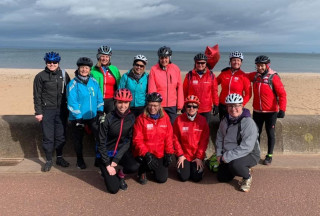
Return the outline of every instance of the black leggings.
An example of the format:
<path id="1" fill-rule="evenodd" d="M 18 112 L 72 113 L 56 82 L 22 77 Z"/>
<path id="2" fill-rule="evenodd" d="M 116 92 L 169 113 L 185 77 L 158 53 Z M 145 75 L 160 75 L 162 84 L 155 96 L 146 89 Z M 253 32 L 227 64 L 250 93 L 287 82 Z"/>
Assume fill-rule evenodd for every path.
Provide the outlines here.
<path id="1" fill-rule="evenodd" d="M 251 154 L 241 158 L 236 159 L 228 163 L 220 162 L 219 168 L 218 169 L 217 178 L 219 182 L 228 182 L 232 180 L 235 176 L 239 176 L 248 179 L 250 176 L 249 172 L 249 168 L 253 167 L 253 166 L 257 165 L 257 162 Z"/>
<path id="2" fill-rule="evenodd" d="M 184 160 L 184 168 L 181 167 L 181 166 L 177 169 L 178 175 L 181 181 L 185 182 L 186 181 L 190 179 L 195 182 L 200 182 L 198 181 L 202 180 L 203 172 L 203 170 L 197 170 L 197 166 L 196 162 L 190 162 L 186 160 Z"/>
<path id="3" fill-rule="evenodd" d="M 147 165 L 145 161 L 146 160 L 142 160 L 142 161 L 139 168 L 138 174 L 140 175 L 149 171 L 153 171 L 155 179 L 156 182 L 161 183 L 165 183 L 167 181 L 168 175 L 168 167 L 165 167 L 163 164 L 163 158 L 156 158 L 154 159 L 159 161 L 158 162 L 159 165 L 157 169 L 150 170 Z"/>
<path id="4" fill-rule="evenodd" d="M 218 109 L 219 107 L 219 117 L 220 121 L 227 115 L 228 115 L 227 109 L 226 106 L 227 105 L 219 104 Z"/>
<path id="5" fill-rule="evenodd" d="M 265 127 L 267 135 L 268 141 L 268 154 L 272 154 L 274 149 L 275 143 L 275 126 L 277 118 L 277 112 L 265 113 L 261 113 L 253 111 L 253 119 L 257 125 L 259 130 L 259 144 L 260 142 L 260 137 L 262 130 L 264 122 L 265 122 Z"/>
<path id="6" fill-rule="evenodd" d="M 108 191 L 113 194 L 117 193 L 119 191 L 120 179 L 117 174 L 112 176 L 110 175 L 109 174 L 106 168 L 106 165 L 102 163 L 100 163 L 99 166 L 102 173 L 107 190 Z M 119 166 L 120 164 L 123 168 L 123 172 L 128 174 L 129 173 L 133 173 L 137 171 L 139 167 L 139 163 L 135 160 L 130 151 L 127 151 L 123 156 L 119 162 Z M 119 167 L 115 168 L 118 169 L 118 168 Z"/>
<path id="7" fill-rule="evenodd" d="M 165 107 L 163 108 L 168 115 L 170 119 L 171 124 L 173 125 L 174 122 L 178 115 L 177 114 L 177 107 L 175 106 L 171 107 Z"/>

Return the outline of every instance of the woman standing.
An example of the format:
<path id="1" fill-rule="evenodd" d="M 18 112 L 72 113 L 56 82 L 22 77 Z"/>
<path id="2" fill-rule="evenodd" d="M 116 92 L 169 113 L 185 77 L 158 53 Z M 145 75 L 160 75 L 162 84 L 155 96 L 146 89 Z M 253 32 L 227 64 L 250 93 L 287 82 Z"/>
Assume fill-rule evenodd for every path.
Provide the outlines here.
<path id="1" fill-rule="evenodd" d="M 98 136 L 98 118 L 103 115 L 103 101 L 101 93 L 99 87 L 98 83 L 90 76 L 90 70 L 93 64 L 92 60 L 86 57 L 82 57 L 78 59 L 77 64 L 78 68 L 75 72 L 75 77 L 69 84 L 67 90 L 68 108 L 70 112 L 69 117 L 72 127 L 74 146 L 77 158 L 77 167 L 81 169 L 86 169 L 86 165 L 83 158 L 83 153 L 82 151 L 83 147 L 82 143 L 84 132 L 84 128 L 86 124 L 89 127 L 93 133 L 95 140 L 97 140 Z"/>
<path id="2" fill-rule="evenodd" d="M 119 190 L 119 189 L 126 190 L 128 187 L 124 179 L 124 173 L 132 173 L 138 170 L 139 165 L 132 155 L 131 151 L 132 133 L 135 117 L 130 111 L 129 107 L 132 100 L 132 95 L 129 89 L 118 89 L 115 93 L 114 97 L 115 103 L 115 109 L 107 115 L 103 123 L 100 124 L 99 141 L 98 150 L 101 155 L 102 163 L 99 164 L 107 189 L 110 193 L 116 194 Z M 122 169 L 117 165 L 121 165 Z"/>
<path id="3" fill-rule="evenodd" d="M 114 105 L 113 96 L 118 87 L 121 76 L 119 71 L 117 67 L 111 64 L 112 48 L 107 46 L 101 46 L 98 50 L 98 52 L 96 56 L 98 61 L 96 65 L 91 69 L 91 74 L 93 78 L 95 78 L 99 85 L 103 97 L 104 103 L 104 112 L 107 114 L 113 110 L 114 109 Z"/>
<path id="4" fill-rule="evenodd" d="M 173 130 L 173 142 L 177 159 L 177 169 L 178 175 L 181 181 L 186 181 L 190 179 L 195 182 L 198 182 L 202 179 L 204 166 L 203 161 L 205 157 L 205 152 L 207 148 L 209 140 L 209 127 L 204 116 L 198 115 L 198 111 L 200 102 L 197 96 L 191 95 L 185 99 L 184 106 L 186 112 L 179 116 L 177 118 L 174 123 Z"/>
<path id="5" fill-rule="evenodd" d="M 171 155 L 174 153 L 172 138 L 173 134 L 172 127 L 169 117 L 161 106 L 162 98 L 160 94 L 156 92 L 147 95 L 147 106 L 143 114 L 138 117 L 134 125 L 133 139 L 134 155 L 140 163 L 140 167 L 138 173 L 139 177 L 139 181 L 142 185 L 147 183 L 146 174 L 147 171 L 154 171 L 155 179 L 158 183 L 163 183 L 167 181 L 168 175 L 168 167 L 172 161 Z"/>
<path id="6" fill-rule="evenodd" d="M 59 54 L 60 53 L 50 52 L 45 54 L 44 60 L 46 64 L 46 68 L 35 76 L 33 87 L 33 94 L 35 114 L 35 119 L 41 123 L 43 135 L 43 140 L 42 144 L 46 158 L 46 162 L 42 170 L 45 172 L 50 171 L 53 164 L 52 157 L 54 150 L 56 151 L 56 165 L 68 168 L 69 164 L 62 156 L 62 151 L 65 144 L 66 137 L 66 125 L 68 112 L 66 104 L 66 84 L 68 84 L 70 80 L 69 76 L 65 71 L 60 69 L 59 64 L 61 58 Z"/>
<path id="7" fill-rule="evenodd" d="M 148 81 L 148 75 L 145 71 L 145 67 L 146 67 L 148 61 L 146 57 L 143 55 L 138 55 L 134 57 L 133 64 L 133 68 L 123 75 L 120 80 L 119 89 L 124 88 L 125 88 L 129 89 L 132 93 L 132 100 L 130 104 L 130 109 L 136 117 L 141 114 L 142 114 L 146 105 L 146 100 Z"/>

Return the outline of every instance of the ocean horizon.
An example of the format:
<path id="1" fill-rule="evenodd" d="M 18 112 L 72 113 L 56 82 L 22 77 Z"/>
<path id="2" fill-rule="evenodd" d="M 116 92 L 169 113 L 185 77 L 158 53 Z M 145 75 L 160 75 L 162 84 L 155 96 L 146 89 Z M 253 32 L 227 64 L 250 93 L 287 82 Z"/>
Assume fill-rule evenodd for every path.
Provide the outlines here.
<path id="1" fill-rule="evenodd" d="M 0 68 L 20 68 L 43 69 L 45 65 L 43 59 L 45 52 L 54 51 L 59 53 L 61 57 L 60 67 L 70 69 L 76 68 L 76 62 L 79 57 L 85 56 L 91 58 L 95 64 L 97 50 L 87 49 L 28 49 L 6 48 L 0 48 Z M 305 73 L 309 72 L 314 73 L 319 73 L 318 65 L 320 60 L 320 54 L 314 53 L 294 53 L 250 52 L 243 52 L 244 58 L 241 68 L 243 71 L 248 72 L 255 71 L 254 59 L 259 55 L 266 55 L 270 57 L 271 61 L 271 68 L 279 73 L 284 73 L 288 72 L 297 73 Z M 138 54 L 142 54 L 146 56 L 148 60 L 148 64 L 146 70 L 149 71 L 152 65 L 156 64 L 158 60 L 157 54 L 157 50 L 152 51 L 148 50 L 113 50 L 113 54 L 111 60 L 112 64 L 116 66 L 121 70 L 128 70 L 132 68 L 133 57 Z M 193 57 L 200 51 L 174 51 L 173 49 L 172 62 L 179 66 L 182 71 L 188 71 L 192 69 L 194 65 Z M 229 65 L 229 52 L 220 52 L 220 60 L 214 68 L 213 71 L 220 71 Z"/>

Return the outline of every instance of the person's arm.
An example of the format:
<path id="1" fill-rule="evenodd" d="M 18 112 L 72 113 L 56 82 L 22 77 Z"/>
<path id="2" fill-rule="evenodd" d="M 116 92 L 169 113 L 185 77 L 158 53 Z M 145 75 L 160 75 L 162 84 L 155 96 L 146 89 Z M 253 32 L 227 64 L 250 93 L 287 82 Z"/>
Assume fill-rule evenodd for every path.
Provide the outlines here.
<path id="1" fill-rule="evenodd" d="M 167 154 L 174 154 L 173 139 L 173 130 L 172 125 L 168 116 L 164 117 L 166 118 L 167 126 L 167 133 L 162 135 L 166 137 L 165 140 L 165 144 L 164 153 Z"/>
<path id="2" fill-rule="evenodd" d="M 252 88 L 251 83 L 245 74 L 242 78 L 243 80 L 243 88 L 244 86 L 243 93 L 243 105 L 245 106 L 248 102 L 250 99 L 252 95 Z"/>
<path id="3" fill-rule="evenodd" d="M 121 78 L 119 84 L 118 89 L 127 88 L 126 85 L 126 83 L 128 78 L 127 74 L 124 74 Z"/>
<path id="4" fill-rule="evenodd" d="M 209 141 L 210 131 L 209 132 L 209 127 L 207 123 L 208 122 L 204 122 L 202 129 L 203 129 L 202 133 L 201 134 L 199 142 L 198 149 L 195 155 L 197 159 L 203 160 L 205 157 L 205 152 L 206 152 Z"/>
<path id="5" fill-rule="evenodd" d="M 276 92 L 279 99 L 278 104 L 279 102 L 279 109 L 283 111 L 284 112 L 286 111 L 287 99 L 287 95 L 284 87 L 279 76 L 275 75 L 272 80 L 273 85 L 275 92 Z"/>
<path id="6" fill-rule="evenodd" d="M 67 99 L 68 109 L 70 112 L 70 116 L 71 114 L 74 118 L 75 119 L 80 119 L 82 118 L 82 114 L 80 108 L 80 104 L 78 100 L 79 96 L 77 92 L 77 88 L 78 88 L 77 84 L 75 80 L 74 80 L 70 82 L 67 87 Z"/>
<path id="7" fill-rule="evenodd" d="M 107 149 L 106 144 L 108 132 L 109 126 L 109 122 L 107 118 L 104 123 L 99 125 L 99 136 L 98 151 L 101 155 L 101 158 L 104 164 L 106 164 L 106 166 L 110 165 L 110 159 L 107 153 Z"/>
<path id="8" fill-rule="evenodd" d="M 177 79 L 178 77 L 177 88 L 177 109 L 180 110 L 183 108 L 184 102 L 184 101 L 183 84 L 181 78 L 181 72 L 179 68 L 177 68 L 178 72 L 178 76 Z"/>
<path id="9" fill-rule="evenodd" d="M 216 140 L 216 154 L 218 162 L 220 162 L 220 157 L 222 156 L 223 152 L 223 142 L 224 136 L 222 130 L 223 126 L 222 125 L 224 120 L 223 119 L 220 123 L 217 133 Z"/>
<path id="10" fill-rule="evenodd" d="M 189 92 L 189 87 L 190 89 L 189 84 L 189 78 L 188 80 L 189 73 L 187 73 L 184 79 L 183 85 L 183 89 L 184 97 L 185 98 L 188 96 Z"/>
<path id="11" fill-rule="evenodd" d="M 96 89 L 97 101 L 97 112 L 103 112 L 104 110 L 104 102 L 102 94 L 100 90 L 99 84 L 96 82 L 95 81 L 96 85 Z"/>
<path id="12" fill-rule="evenodd" d="M 181 133 L 179 127 L 179 117 L 177 117 L 174 123 L 173 128 L 173 144 L 175 151 L 175 155 L 178 157 L 183 155 L 184 153 L 181 146 Z"/>
<path id="13" fill-rule="evenodd" d="M 157 91 L 157 89 L 155 79 L 155 74 L 154 67 L 152 67 L 150 71 L 149 77 L 148 80 L 148 93 L 158 92 Z"/>
<path id="14" fill-rule="evenodd" d="M 139 117 L 138 117 L 134 125 L 133 131 L 133 135 L 132 144 L 134 148 L 134 150 L 137 154 L 139 156 L 145 156 L 145 155 L 148 151 L 148 147 L 145 145 L 144 140 L 144 132 L 143 119 Z"/>
<path id="15" fill-rule="evenodd" d="M 212 98 L 213 104 L 214 106 L 218 106 L 219 104 L 218 86 L 217 78 L 216 78 L 214 74 L 213 73 L 214 78 L 212 80 L 213 84 L 212 82 Z"/>
<path id="16" fill-rule="evenodd" d="M 35 115 L 38 121 L 41 121 L 43 116 L 42 105 L 42 88 L 43 83 L 40 75 L 39 74 L 35 77 L 33 85 L 33 95 L 34 105 Z"/>

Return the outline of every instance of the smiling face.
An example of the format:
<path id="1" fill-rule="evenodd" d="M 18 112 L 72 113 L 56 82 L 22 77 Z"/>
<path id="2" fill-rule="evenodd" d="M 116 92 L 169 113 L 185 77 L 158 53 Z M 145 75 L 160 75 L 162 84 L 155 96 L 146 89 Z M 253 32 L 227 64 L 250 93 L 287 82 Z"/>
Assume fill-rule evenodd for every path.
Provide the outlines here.
<path id="1" fill-rule="evenodd" d="M 236 70 L 240 69 L 242 62 L 240 58 L 234 58 L 230 59 L 230 62 L 231 68 Z"/>
<path id="2" fill-rule="evenodd" d="M 99 59 L 99 61 L 102 67 L 103 66 L 107 66 L 109 64 L 110 60 L 110 56 L 108 55 L 101 55 Z"/>
<path id="3" fill-rule="evenodd" d="M 164 56 L 166 57 L 159 57 L 159 61 L 162 66 L 166 67 L 170 62 L 170 57 L 168 56 Z"/>
<path id="4" fill-rule="evenodd" d="M 133 65 L 133 69 L 134 73 L 138 74 L 142 74 L 144 71 L 145 67 L 144 62 L 140 61 L 136 61 Z"/>
<path id="5" fill-rule="evenodd" d="M 206 61 L 202 60 L 200 60 L 196 62 L 195 65 L 197 71 L 201 71 L 205 70 L 206 66 Z"/>
<path id="6" fill-rule="evenodd" d="M 46 65 L 49 70 L 53 72 L 56 71 L 59 66 L 59 62 L 49 61 L 45 63 L 47 64 Z"/>
<path id="7" fill-rule="evenodd" d="M 115 104 L 117 110 L 122 114 L 123 114 L 128 110 L 130 103 L 131 102 L 125 101 L 119 101 L 117 100 Z"/>
<path id="8" fill-rule="evenodd" d="M 256 66 L 257 72 L 260 73 L 264 73 L 266 71 L 267 67 L 267 65 L 263 63 L 257 63 Z"/>
<path id="9" fill-rule="evenodd" d="M 193 116 L 197 113 L 199 105 L 196 103 L 189 103 L 185 105 L 186 111 L 190 116 Z"/>
<path id="10" fill-rule="evenodd" d="M 84 77 L 89 76 L 90 72 L 90 69 L 92 69 L 88 66 L 83 65 L 79 67 L 79 74 Z"/>
<path id="11" fill-rule="evenodd" d="M 160 104 L 162 103 L 158 102 L 149 102 L 147 106 L 147 108 L 148 112 L 152 115 L 154 115 L 158 113 L 160 109 Z"/>
<path id="12" fill-rule="evenodd" d="M 227 105 L 227 110 L 229 115 L 234 118 L 237 118 L 238 117 L 242 114 L 243 110 L 243 105 L 241 104 L 227 104 L 226 107 Z"/>

